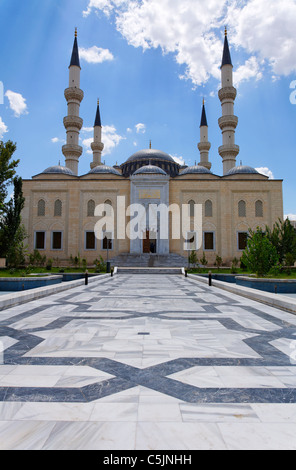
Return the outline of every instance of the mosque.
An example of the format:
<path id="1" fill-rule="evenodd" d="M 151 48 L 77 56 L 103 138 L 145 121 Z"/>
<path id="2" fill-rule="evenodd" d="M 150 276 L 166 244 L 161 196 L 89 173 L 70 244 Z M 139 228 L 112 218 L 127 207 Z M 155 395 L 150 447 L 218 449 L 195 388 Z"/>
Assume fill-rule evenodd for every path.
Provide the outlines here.
<path id="1" fill-rule="evenodd" d="M 64 91 L 69 111 L 64 119 L 67 141 L 62 150 L 65 160 L 65 165 L 52 166 L 23 183 L 25 202 L 22 219 L 29 236 L 29 253 L 36 249 L 49 258 L 56 259 L 65 264 L 69 258 L 78 254 L 90 264 L 99 257 L 115 259 L 123 255 L 136 256 L 144 254 L 152 256 L 180 257 L 186 264 L 189 252 L 196 249 L 198 258 L 202 257 L 204 252 L 210 266 L 218 255 L 228 264 L 235 258 L 240 258 L 245 247 L 249 230 L 273 225 L 279 218 L 283 219 L 282 180 L 272 180 L 249 166 L 237 166 L 236 160 L 239 153 L 239 147 L 235 142 L 235 132 L 239 119 L 234 113 L 234 104 L 237 92 L 233 85 L 233 68 L 226 30 L 222 57 L 221 74 L 222 83 L 218 94 L 222 109 L 222 115 L 218 122 L 222 135 L 222 144 L 218 150 L 223 162 L 223 176 L 212 174 L 209 156 L 211 145 L 208 139 L 208 126 L 204 102 L 202 107 L 198 148 L 200 153 L 200 162 L 193 166 L 180 166 L 170 154 L 150 148 L 139 151 L 123 161 L 120 165 L 108 166 L 101 161 L 103 148 L 100 106 L 98 101 L 94 125 L 94 136 L 92 145 L 93 159 L 90 170 L 87 174 L 79 175 L 78 164 L 83 151 L 78 141 L 83 122 L 79 114 L 84 94 L 80 87 L 80 77 L 81 71 L 76 30 L 69 72 L 69 87 Z M 189 221 L 179 237 L 173 236 L 172 218 L 168 212 L 168 231 L 166 237 L 161 236 L 159 213 L 152 229 L 148 216 L 142 223 L 140 237 L 130 237 L 128 232 L 118 225 L 118 218 L 128 228 L 131 218 L 122 212 L 118 202 L 124 200 L 126 207 L 139 203 L 145 208 L 162 205 L 180 208 L 180 213 L 186 211 Z M 114 229 L 102 229 L 102 236 L 98 236 L 96 225 L 98 220 L 96 209 L 99 204 L 105 204 L 112 208 L 115 218 Z M 201 208 L 199 229 L 195 227 L 195 207 Z"/>

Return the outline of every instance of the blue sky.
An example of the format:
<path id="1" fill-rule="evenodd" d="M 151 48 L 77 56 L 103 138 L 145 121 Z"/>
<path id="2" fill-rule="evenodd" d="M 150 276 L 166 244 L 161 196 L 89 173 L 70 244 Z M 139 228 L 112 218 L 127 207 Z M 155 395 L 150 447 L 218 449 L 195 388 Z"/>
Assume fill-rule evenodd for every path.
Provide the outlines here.
<path id="1" fill-rule="evenodd" d="M 76 26 L 81 56 L 81 87 L 85 94 L 80 114 L 84 121 L 81 141 L 84 151 L 79 164 L 79 174 L 89 172 L 92 158 L 89 146 L 95 116 L 97 97 L 100 101 L 105 149 L 103 159 L 109 165 L 123 162 L 136 151 L 148 147 L 151 138 L 152 147 L 165 151 L 189 165 L 199 161 L 198 143 L 202 100 L 205 96 L 211 148 L 210 157 L 214 174 L 222 175 L 222 161 L 217 149 L 223 142 L 217 119 L 221 116 L 221 106 L 217 95 L 225 24 L 227 25 L 238 95 L 235 104 L 235 114 L 240 118 L 236 134 L 236 143 L 241 147 L 237 162 L 264 169 L 275 178 L 284 180 L 284 213 L 296 216 L 295 162 L 296 134 L 296 104 L 291 103 L 291 82 L 296 79 L 296 2 L 292 0 L 275 1 L 259 0 L 240 1 L 162 0 L 0 0 L 1 80 L 4 87 L 4 102 L 0 106 L 0 139 L 17 142 L 17 156 L 21 161 L 18 172 L 23 178 L 28 178 L 59 162 L 65 164 L 61 149 L 66 136 L 62 118 L 68 113 L 63 91 L 68 85 L 68 69 Z"/>

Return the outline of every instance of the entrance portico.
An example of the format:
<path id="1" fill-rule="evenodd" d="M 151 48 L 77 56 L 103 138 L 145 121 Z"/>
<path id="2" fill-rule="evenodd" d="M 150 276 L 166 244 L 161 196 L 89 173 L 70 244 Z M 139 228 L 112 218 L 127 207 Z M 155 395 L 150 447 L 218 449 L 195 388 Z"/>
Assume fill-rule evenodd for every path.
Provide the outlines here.
<path id="1" fill-rule="evenodd" d="M 169 254 L 169 236 L 165 239 L 161 238 L 160 221 L 160 214 L 157 210 L 157 206 L 164 205 L 169 206 L 169 176 L 160 168 L 152 165 L 148 165 L 141 168 L 130 177 L 131 181 L 131 205 L 140 205 L 143 209 L 143 215 L 139 216 L 138 236 L 130 238 L 130 253 L 135 254 L 149 253 L 160 254 Z"/>

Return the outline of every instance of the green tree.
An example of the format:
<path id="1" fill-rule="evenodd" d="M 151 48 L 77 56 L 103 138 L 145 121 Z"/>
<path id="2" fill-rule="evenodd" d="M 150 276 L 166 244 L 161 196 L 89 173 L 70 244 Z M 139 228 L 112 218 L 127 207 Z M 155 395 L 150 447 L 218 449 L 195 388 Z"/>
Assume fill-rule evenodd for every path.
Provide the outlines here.
<path id="1" fill-rule="evenodd" d="M 23 243 L 27 235 L 23 226 L 21 228 L 21 212 L 24 206 L 25 198 L 24 200 L 22 189 L 22 179 L 18 177 L 13 178 L 14 190 L 14 197 L 7 203 L 3 204 L 3 208 L 4 210 L 1 217 L 0 226 L 0 257 L 7 257 L 9 265 L 10 263 L 10 259 L 21 259 L 20 250 L 24 247 Z M 18 252 L 18 255 L 14 254 L 14 250 Z M 14 260 L 12 264 L 15 264 Z"/>
<path id="2" fill-rule="evenodd" d="M 19 160 L 12 160 L 12 157 L 16 149 L 16 145 L 9 141 L 6 142 L 0 141 L 0 217 L 4 213 L 6 208 L 5 201 L 7 197 L 8 193 L 8 188 L 12 181 L 16 173 L 16 168 L 19 164 Z"/>
<path id="3" fill-rule="evenodd" d="M 207 266 L 208 262 L 208 261 L 206 257 L 204 252 L 203 251 L 203 256 L 200 260 L 201 265 L 205 267 Z"/>
<path id="4" fill-rule="evenodd" d="M 223 263 L 223 260 L 221 256 L 220 255 L 216 255 L 216 259 L 215 263 L 218 269 L 219 270 Z"/>
<path id="5" fill-rule="evenodd" d="M 242 257 L 242 261 L 247 267 L 249 271 L 256 273 L 258 277 L 266 275 L 274 266 L 278 264 L 279 258 L 277 251 L 275 247 L 268 237 L 262 230 L 261 228 L 257 228 L 255 232 L 250 230 L 249 239 L 248 237 L 247 247 L 243 253 Z"/>
<path id="6" fill-rule="evenodd" d="M 13 242 L 8 249 L 6 256 L 8 265 L 15 268 L 19 268 L 20 266 L 25 264 L 27 252 L 27 246 L 24 241 L 28 237 L 24 226 L 20 225 L 17 229 L 14 237 Z"/>
<path id="7" fill-rule="evenodd" d="M 279 257 L 279 263 L 283 264 L 287 255 L 290 254 L 290 261 L 293 257 L 293 263 L 296 259 L 296 232 L 289 219 L 288 218 L 284 221 L 279 219 L 274 225 L 272 230 L 268 227 L 266 227 L 266 234 L 268 238 L 276 249 Z"/>
<path id="8" fill-rule="evenodd" d="M 198 264 L 198 259 L 197 254 L 195 250 L 192 250 L 189 256 L 189 262 L 195 269 L 197 262 Z"/>

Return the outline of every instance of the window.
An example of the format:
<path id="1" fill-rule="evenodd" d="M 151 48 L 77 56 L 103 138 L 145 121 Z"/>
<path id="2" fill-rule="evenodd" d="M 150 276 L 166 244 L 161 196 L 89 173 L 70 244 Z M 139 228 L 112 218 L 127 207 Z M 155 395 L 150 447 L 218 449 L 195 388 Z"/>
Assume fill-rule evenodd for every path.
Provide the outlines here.
<path id="1" fill-rule="evenodd" d="M 212 217 L 213 213 L 213 208 L 212 201 L 208 200 L 205 203 L 205 217 Z"/>
<path id="2" fill-rule="evenodd" d="M 215 241 L 214 232 L 204 232 L 204 250 L 214 250 L 215 248 Z"/>
<path id="3" fill-rule="evenodd" d="M 41 216 L 45 216 L 45 201 L 42 199 L 38 201 L 38 204 L 37 215 L 41 217 Z"/>
<path id="4" fill-rule="evenodd" d="M 52 250 L 62 250 L 62 243 L 63 233 L 61 232 L 52 232 Z"/>
<path id="5" fill-rule="evenodd" d="M 88 201 L 87 208 L 87 216 L 90 217 L 94 217 L 95 209 L 95 202 L 93 200 L 89 200 L 91 201 Z"/>
<path id="6" fill-rule="evenodd" d="M 240 202 L 239 200 L 238 207 L 238 216 L 241 217 L 246 217 L 246 205 L 245 201 L 241 200 Z"/>
<path id="7" fill-rule="evenodd" d="M 256 201 L 255 206 L 255 216 L 258 217 L 263 217 L 263 204 L 261 200 L 257 200 L 259 201 Z"/>
<path id="8" fill-rule="evenodd" d="M 187 237 L 185 241 L 185 250 L 189 251 L 196 250 L 197 242 L 197 236 L 196 232 L 187 232 Z"/>
<path id="9" fill-rule="evenodd" d="M 95 233 L 90 231 L 86 231 L 88 232 L 85 232 L 85 249 L 88 250 L 95 250 L 96 248 L 96 242 Z"/>
<path id="10" fill-rule="evenodd" d="M 195 202 L 192 200 L 191 199 L 188 203 L 189 207 L 189 213 L 190 217 L 194 217 L 195 207 Z"/>
<path id="11" fill-rule="evenodd" d="M 102 246 L 102 250 L 112 250 L 113 248 L 113 234 L 110 232 L 103 232 Z"/>
<path id="12" fill-rule="evenodd" d="M 56 200 L 55 202 L 54 209 L 54 216 L 57 217 L 61 217 L 62 215 L 62 202 L 60 200 Z"/>
<path id="13" fill-rule="evenodd" d="M 248 234 L 248 232 L 238 232 L 238 250 L 241 251 L 245 250 L 247 246 Z"/>
<path id="14" fill-rule="evenodd" d="M 45 244 L 46 236 L 46 232 L 42 231 L 37 231 L 39 232 L 35 232 L 35 241 L 34 246 L 35 244 L 35 249 L 40 250 L 45 250 Z"/>

